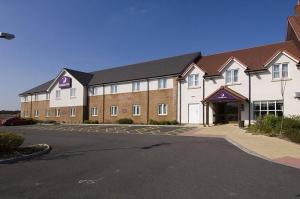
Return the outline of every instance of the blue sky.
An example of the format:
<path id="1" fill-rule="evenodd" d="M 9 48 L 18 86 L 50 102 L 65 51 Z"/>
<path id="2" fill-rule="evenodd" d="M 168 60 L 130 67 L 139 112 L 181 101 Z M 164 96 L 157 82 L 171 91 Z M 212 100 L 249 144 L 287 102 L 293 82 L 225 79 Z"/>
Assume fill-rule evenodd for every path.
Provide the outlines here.
<path id="1" fill-rule="evenodd" d="M 16 34 L 16 39 L 10 41 L 0 40 L 0 109 L 19 109 L 19 103 L 18 94 L 55 77 L 64 66 L 87 72 L 132 63 L 192 52 L 201 51 L 203 55 L 283 41 L 285 38 L 288 15 L 293 15 L 293 11 L 296 0 L 207 0 L 171 0 L 167 1 L 157 0 L 145 1 L 137 0 L 27 0 L 0 0 L 0 32 L 10 32 Z"/>

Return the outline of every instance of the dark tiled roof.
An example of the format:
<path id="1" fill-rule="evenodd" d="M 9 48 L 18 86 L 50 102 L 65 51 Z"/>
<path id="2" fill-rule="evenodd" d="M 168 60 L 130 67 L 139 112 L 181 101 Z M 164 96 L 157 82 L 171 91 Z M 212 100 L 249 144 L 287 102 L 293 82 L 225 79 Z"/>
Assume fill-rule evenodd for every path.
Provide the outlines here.
<path id="1" fill-rule="evenodd" d="M 85 86 L 88 85 L 88 84 L 92 78 L 93 76 L 92 74 L 83 72 L 70 69 L 66 68 L 64 69 L 68 72 L 83 85 Z"/>
<path id="2" fill-rule="evenodd" d="M 94 85 L 99 84 L 116 82 L 127 81 L 138 79 L 157 77 L 162 76 L 173 75 L 177 75 L 181 73 L 189 64 L 201 57 L 201 53 L 199 52 L 192 53 L 173 57 L 172 57 L 151 61 L 129 65 L 115 68 L 108 69 L 87 73 L 70 69 L 65 68 L 68 72 L 82 84 L 86 86 L 87 85 Z M 20 95 L 24 95 L 33 93 L 44 92 L 47 90 L 54 80 L 51 80 L 43 84 L 20 94 Z"/>
<path id="3" fill-rule="evenodd" d="M 198 58 L 200 58 L 201 54 L 199 51 L 195 53 L 187 54 L 179 56 L 172 57 L 151 61 L 140 63 L 125 66 L 109 69 L 92 72 L 94 75 L 92 79 L 89 83 L 89 85 L 117 82 L 139 79 L 155 77 L 171 75 L 177 75 L 181 73 L 186 67 Z"/>
<path id="4" fill-rule="evenodd" d="M 45 92 L 47 90 L 54 80 L 54 79 L 51 80 L 38 86 L 31 89 L 20 94 L 21 95 L 23 95 L 35 93 Z"/>
<path id="5" fill-rule="evenodd" d="M 232 57 L 237 59 L 245 65 L 250 70 L 260 70 L 264 68 L 264 64 L 278 52 L 281 51 L 285 51 L 293 56 L 298 59 L 300 59 L 300 52 L 296 45 L 295 45 L 293 41 L 286 41 L 288 42 L 277 43 L 258 47 L 239 50 L 235 51 L 216 54 L 213 55 L 203 56 L 196 64 L 201 68 L 209 75 L 219 75 L 219 70 L 226 62 L 228 60 Z"/>

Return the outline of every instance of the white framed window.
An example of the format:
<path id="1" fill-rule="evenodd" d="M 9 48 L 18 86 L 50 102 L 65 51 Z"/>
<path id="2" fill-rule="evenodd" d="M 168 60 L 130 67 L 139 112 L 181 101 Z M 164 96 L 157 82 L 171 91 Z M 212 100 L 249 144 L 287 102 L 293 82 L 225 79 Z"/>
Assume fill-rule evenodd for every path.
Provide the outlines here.
<path id="1" fill-rule="evenodd" d="M 61 110 L 58 108 L 56 108 L 55 111 L 55 117 L 60 117 L 61 115 Z"/>
<path id="2" fill-rule="evenodd" d="M 285 79 L 289 78 L 289 68 L 288 63 L 284 63 L 280 64 L 274 64 L 272 67 L 272 78 L 276 80 L 277 79 Z"/>
<path id="3" fill-rule="evenodd" d="M 46 100 L 49 100 L 50 98 L 50 94 L 48 93 L 46 93 Z"/>
<path id="4" fill-rule="evenodd" d="M 140 81 L 135 81 L 133 82 L 132 83 L 132 90 L 133 92 L 138 91 L 140 91 Z"/>
<path id="5" fill-rule="evenodd" d="M 283 115 L 283 101 L 281 100 L 270 100 L 268 101 L 254 101 L 253 104 L 254 119 L 256 120 L 258 117 L 262 117 L 269 114 L 272 114 L 279 117 Z"/>
<path id="6" fill-rule="evenodd" d="M 168 113 L 168 108 L 167 104 L 159 104 L 158 107 L 158 115 L 167 115 Z"/>
<path id="7" fill-rule="evenodd" d="M 70 110 L 70 117 L 75 117 L 76 115 L 76 108 L 75 107 L 71 107 Z"/>
<path id="8" fill-rule="evenodd" d="M 23 96 L 24 102 L 28 102 L 28 96 L 24 96 L 24 98 Z"/>
<path id="9" fill-rule="evenodd" d="M 161 78 L 159 79 L 158 80 L 158 89 L 162 89 L 167 88 L 167 79 L 165 78 Z"/>
<path id="10" fill-rule="evenodd" d="M 194 87 L 198 87 L 199 85 L 199 74 L 192 74 L 188 76 L 188 87 L 190 88 Z"/>
<path id="11" fill-rule="evenodd" d="M 76 96 L 76 88 L 70 88 L 70 98 L 75 98 Z"/>
<path id="12" fill-rule="evenodd" d="M 92 107 L 91 110 L 91 116 L 98 116 L 98 108 L 96 107 Z"/>
<path id="13" fill-rule="evenodd" d="M 110 110 L 111 114 L 111 116 L 117 116 L 118 114 L 118 107 L 116 106 L 111 106 Z"/>
<path id="14" fill-rule="evenodd" d="M 47 108 L 45 111 L 45 117 L 49 117 L 50 116 L 50 112 Z"/>
<path id="15" fill-rule="evenodd" d="M 38 101 L 38 94 L 35 94 L 34 96 L 34 100 L 37 101 Z"/>
<path id="16" fill-rule="evenodd" d="M 34 117 L 39 117 L 39 112 L 36 108 L 36 110 L 34 110 Z"/>
<path id="17" fill-rule="evenodd" d="M 56 98 L 57 99 L 61 99 L 61 91 L 60 90 L 56 90 L 56 96 L 55 94 Z"/>
<path id="18" fill-rule="evenodd" d="M 140 116 L 141 114 L 141 106 L 139 105 L 133 105 L 132 110 L 133 116 Z"/>
<path id="19" fill-rule="evenodd" d="M 24 117 L 28 117 L 29 116 L 28 111 L 24 111 Z"/>
<path id="20" fill-rule="evenodd" d="M 114 84 L 112 85 L 111 86 L 111 92 L 112 94 L 117 93 L 117 86 L 118 85 Z"/>
<path id="21" fill-rule="evenodd" d="M 91 87 L 90 90 L 91 96 L 94 96 L 98 94 L 98 87 Z"/>
<path id="22" fill-rule="evenodd" d="M 238 83 L 238 71 L 240 70 L 236 69 L 230 69 L 232 70 L 227 70 L 225 73 L 225 83 L 228 84 L 233 84 Z"/>

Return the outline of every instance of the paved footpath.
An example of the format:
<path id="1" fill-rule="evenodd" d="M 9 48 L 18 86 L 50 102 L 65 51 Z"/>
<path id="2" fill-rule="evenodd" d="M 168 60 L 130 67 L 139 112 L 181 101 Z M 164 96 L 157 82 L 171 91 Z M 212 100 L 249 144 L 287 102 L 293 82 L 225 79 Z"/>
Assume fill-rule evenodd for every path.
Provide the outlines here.
<path id="1" fill-rule="evenodd" d="M 293 167 L 300 169 L 300 145 L 295 143 L 278 138 L 274 137 L 270 137 L 262 135 L 254 135 L 250 133 L 246 133 L 246 131 L 237 127 L 238 126 L 231 124 L 226 125 L 222 125 L 209 127 L 203 127 L 198 130 L 180 134 L 184 136 L 201 136 L 223 137 L 234 144 L 238 146 L 242 149 L 248 152 L 261 157 L 275 162 Z"/>

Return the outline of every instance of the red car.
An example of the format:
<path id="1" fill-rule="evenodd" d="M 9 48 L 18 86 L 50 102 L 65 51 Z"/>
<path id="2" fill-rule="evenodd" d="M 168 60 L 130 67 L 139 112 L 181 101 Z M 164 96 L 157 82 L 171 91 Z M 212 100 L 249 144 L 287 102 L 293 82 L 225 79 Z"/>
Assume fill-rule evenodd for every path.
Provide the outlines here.
<path id="1" fill-rule="evenodd" d="M 8 119 L 3 122 L 3 125 L 8 126 L 13 126 L 22 125 L 26 125 L 33 124 L 32 121 L 17 117 L 13 117 L 13 118 Z"/>

